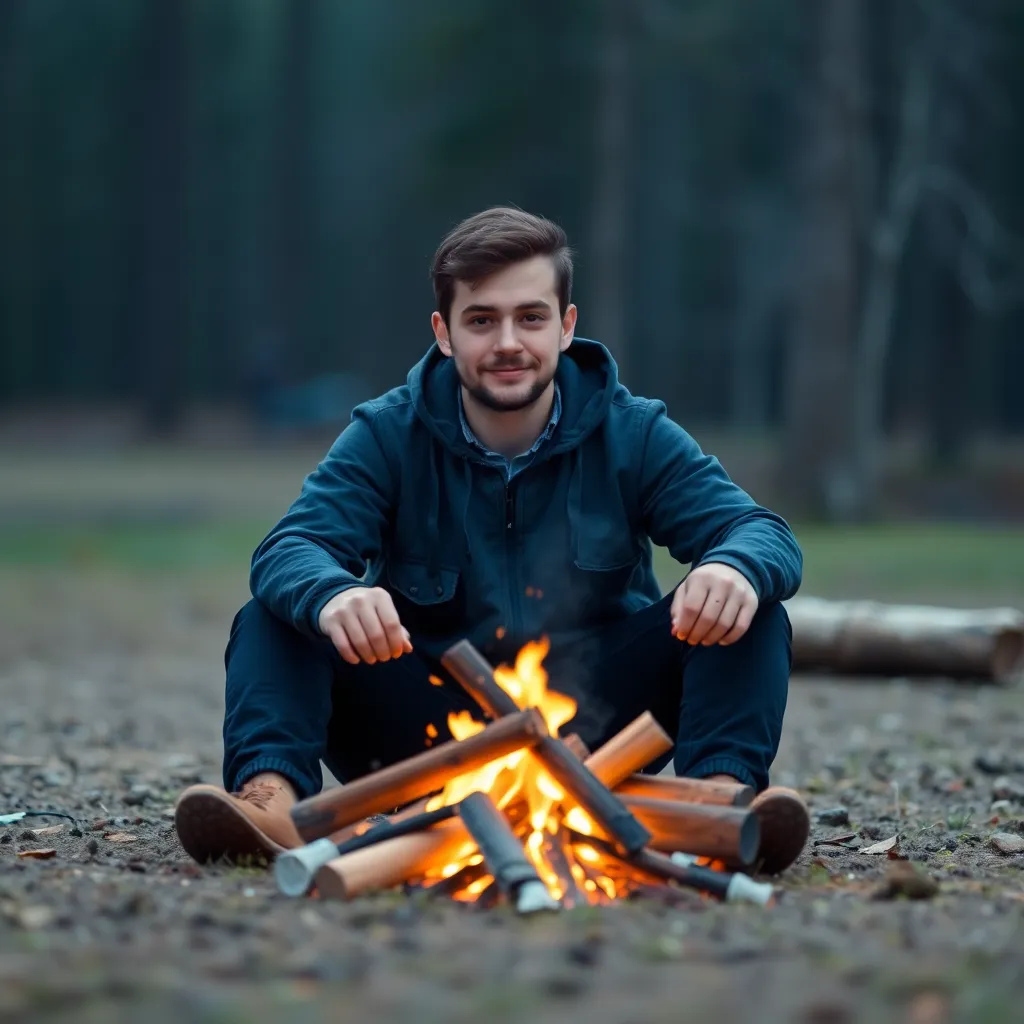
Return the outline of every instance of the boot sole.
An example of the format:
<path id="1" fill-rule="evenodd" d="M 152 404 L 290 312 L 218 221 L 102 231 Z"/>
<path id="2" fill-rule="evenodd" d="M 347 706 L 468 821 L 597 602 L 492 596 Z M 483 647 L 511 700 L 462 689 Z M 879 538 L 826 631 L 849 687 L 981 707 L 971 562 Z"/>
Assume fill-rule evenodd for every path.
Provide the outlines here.
<path id="1" fill-rule="evenodd" d="M 233 804 L 227 796 L 213 790 L 189 793 L 182 798 L 175 810 L 175 826 L 179 840 L 188 854 L 200 864 L 219 863 L 255 865 L 261 861 L 268 865 L 284 848 L 271 839 L 241 812 Z"/>
<path id="2" fill-rule="evenodd" d="M 760 872 L 766 874 L 779 874 L 791 866 L 805 848 L 810 832 L 810 816 L 805 804 L 797 795 L 783 792 L 772 794 L 770 799 L 758 805 L 756 799 L 751 808 L 759 819 L 762 833 L 762 840 L 759 852 Z"/>

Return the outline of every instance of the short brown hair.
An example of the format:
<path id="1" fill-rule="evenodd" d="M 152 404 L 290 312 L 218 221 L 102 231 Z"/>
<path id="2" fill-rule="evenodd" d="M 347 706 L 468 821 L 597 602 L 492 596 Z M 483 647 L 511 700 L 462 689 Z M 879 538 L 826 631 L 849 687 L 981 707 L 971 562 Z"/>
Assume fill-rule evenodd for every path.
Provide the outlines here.
<path id="1" fill-rule="evenodd" d="M 538 256 L 550 256 L 555 269 L 560 312 L 563 316 L 570 302 L 573 273 L 572 255 L 564 230 L 553 222 L 513 207 L 494 207 L 473 215 L 460 223 L 445 237 L 434 256 L 431 273 L 438 310 L 446 323 L 449 319 L 456 282 L 461 280 L 472 284 L 510 265 Z"/>

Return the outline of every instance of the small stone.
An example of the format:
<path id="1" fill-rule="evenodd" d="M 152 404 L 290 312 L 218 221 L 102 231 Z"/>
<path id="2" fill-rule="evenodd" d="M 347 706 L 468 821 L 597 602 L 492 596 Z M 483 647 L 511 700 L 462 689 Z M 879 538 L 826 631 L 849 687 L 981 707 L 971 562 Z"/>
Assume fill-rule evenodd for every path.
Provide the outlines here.
<path id="1" fill-rule="evenodd" d="M 1014 812 L 1013 804 L 1009 800 L 1001 799 L 993 802 L 990 808 L 990 813 L 997 816 L 1006 817 L 1012 817 Z"/>
<path id="2" fill-rule="evenodd" d="M 86 842 L 86 848 L 88 853 L 93 856 L 97 854 L 99 847 L 98 841 L 93 836 Z"/>
<path id="3" fill-rule="evenodd" d="M 1005 755 L 997 753 L 987 753 L 976 756 L 973 763 L 976 768 L 983 773 L 995 775 L 1004 775 L 1013 770 L 1013 765 Z"/>
<path id="4" fill-rule="evenodd" d="M 1024 837 L 1019 836 L 1011 833 L 1000 832 L 992 835 L 989 840 L 991 845 L 1000 852 L 1010 855 L 1024 853 Z"/>
<path id="5" fill-rule="evenodd" d="M 32 830 L 24 830 L 19 836 L 19 841 L 28 842 L 34 841 L 37 837 L 35 832 Z"/>
<path id="6" fill-rule="evenodd" d="M 5 831 L 0 837 L 0 844 L 7 844 L 12 842 L 12 837 L 9 832 Z"/>
<path id="7" fill-rule="evenodd" d="M 888 900 L 901 896 L 915 900 L 932 898 L 939 890 L 938 883 L 927 874 L 919 870 L 909 861 L 894 861 L 889 864 L 883 883 L 872 893 L 872 898 L 878 900 Z"/>
<path id="8" fill-rule="evenodd" d="M 56 915 L 52 908 L 40 905 L 21 908 L 17 914 L 18 923 L 26 930 L 38 930 L 48 927 L 53 921 Z"/>
<path id="9" fill-rule="evenodd" d="M 994 779 L 992 792 L 995 799 L 1005 799 L 1024 802 L 1024 785 L 1008 776 L 1004 775 Z"/>
<path id="10" fill-rule="evenodd" d="M 847 808 L 841 806 L 818 812 L 816 816 L 819 823 L 828 826 L 833 826 L 837 827 L 841 826 L 848 825 L 850 820 Z"/>
<path id="11" fill-rule="evenodd" d="M 80 838 L 83 836 L 83 832 L 76 826 L 69 831 L 69 835 L 76 838 Z"/>

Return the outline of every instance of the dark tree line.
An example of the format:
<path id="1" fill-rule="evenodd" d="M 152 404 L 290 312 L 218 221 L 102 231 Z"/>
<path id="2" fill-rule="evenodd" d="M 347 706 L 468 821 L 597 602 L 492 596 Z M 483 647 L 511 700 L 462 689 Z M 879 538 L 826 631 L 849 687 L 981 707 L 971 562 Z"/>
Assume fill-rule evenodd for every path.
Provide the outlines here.
<path id="1" fill-rule="evenodd" d="M 325 374 L 350 373 L 372 392 L 393 385 L 429 342 L 429 256 L 442 232 L 484 204 L 511 202 L 561 220 L 577 246 L 580 332 L 610 344 L 632 389 L 662 397 L 681 420 L 779 440 L 791 506 L 834 518 L 867 515 L 875 505 L 886 436 L 917 435 L 932 459 L 952 464 L 979 433 L 1019 433 L 1024 427 L 1019 382 L 1024 376 L 1024 139 L 1024 6 L 1014 0 L 589 0 L 421 3 L 416 0 L 4 0 L 0 22 L 0 405 L 65 401 L 134 404 L 150 432 L 168 432 L 193 403 L 235 403 Z"/>

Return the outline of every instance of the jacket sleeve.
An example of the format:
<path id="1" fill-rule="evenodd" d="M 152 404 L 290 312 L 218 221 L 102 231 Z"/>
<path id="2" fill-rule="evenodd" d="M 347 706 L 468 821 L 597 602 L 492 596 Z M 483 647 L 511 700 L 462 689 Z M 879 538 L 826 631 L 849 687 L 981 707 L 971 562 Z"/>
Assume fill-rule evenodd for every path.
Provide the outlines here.
<path id="1" fill-rule="evenodd" d="M 751 582 L 761 603 L 786 600 L 799 590 L 802 575 L 803 555 L 792 531 L 783 518 L 756 503 L 743 489 L 733 482 L 715 457 L 705 454 L 691 436 L 667 416 L 664 404 L 652 401 L 644 417 L 642 431 L 643 449 L 640 488 L 641 506 L 646 532 L 654 544 L 666 547 L 677 561 L 695 566 L 712 562 L 728 564 L 740 572 Z"/>
<path id="2" fill-rule="evenodd" d="M 393 504 L 393 482 L 386 458 L 366 416 L 358 409 L 354 419 L 343 431 L 319 466 L 307 477 L 297 499 L 256 550 L 251 563 L 250 586 L 252 594 L 281 619 L 308 635 L 319 635 L 318 620 L 321 609 L 336 593 L 363 584 L 368 563 L 380 555 Z"/>

